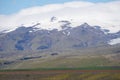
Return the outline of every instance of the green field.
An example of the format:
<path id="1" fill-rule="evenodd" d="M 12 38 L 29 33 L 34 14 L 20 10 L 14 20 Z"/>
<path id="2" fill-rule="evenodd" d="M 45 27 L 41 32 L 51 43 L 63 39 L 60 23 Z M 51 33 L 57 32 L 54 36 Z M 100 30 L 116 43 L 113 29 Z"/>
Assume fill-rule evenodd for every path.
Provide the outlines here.
<path id="1" fill-rule="evenodd" d="M 58 69 L 56 68 L 60 69 L 60 68 L 64 69 L 68 68 L 73 69 L 82 68 L 101 67 L 120 67 L 120 47 L 118 46 L 109 46 L 107 47 L 99 47 L 87 49 L 83 50 L 85 49 L 68 50 L 56 51 L 54 50 L 48 51 L 29 54 L 25 56 L 20 56 L 23 55 L 19 53 L 17 57 L 17 55 L 15 56 L 11 56 L 8 58 L 1 58 L 0 61 L 0 68 L 1 70 L 8 69 L 52 69 L 50 68 L 54 69 Z M 57 55 L 50 55 L 53 53 L 57 53 Z M 37 58 L 29 58 L 31 57 L 39 57 Z M 22 59 L 22 58 L 26 58 L 27 59 Z M 3 63 L 7 62 L 6 63 L 6 64 Z M 42 56 L 40 57 L 37 56 Z M 14 61 L 12 62 L 9 61 Z"/>
<path id="2" fill-rule="evenodd" d="M 1 73 L 0 71 L 0 80 L 120 80 L 120 72 L 105 71 L 101 72 L 103 71 L 91 71 L 93 70 L 89 71 L 81 71 L 69 70 L 71 71 L 67 70 L 68 71 L 64 70 L 59 71 L 61 70 L 48 70 L 44 71 L 22 71 L 24 72 L 20 71 L 16 71 L 12 72 L 12 70 L 10 73 L 8 72 Z"/>
<path id="3" fill-rule="evenodd" d="M 106 67 L 111 66 L 109 67 L 116 66 L 120 66 L 120 61 L 116 58 L 114 58 L 119 56 L 117 55 L 111 54 L 107 54 L 105 55 L 67 55 L 63 56 L 65 55 L 53 56 L 49 56 L 46 58 L 40 58 L 27 60 L 19 61 L 17 62 L 6 66 L 5 69 L 34 69 L 45 68 L 45 69 L 49 68 L 47 69 L 52 68 L 72 68 L 70 69 L 75 68 L 84 68 L 89 67 L 87 68 L 91 67 L 89 68 L 94 67 Z"/>

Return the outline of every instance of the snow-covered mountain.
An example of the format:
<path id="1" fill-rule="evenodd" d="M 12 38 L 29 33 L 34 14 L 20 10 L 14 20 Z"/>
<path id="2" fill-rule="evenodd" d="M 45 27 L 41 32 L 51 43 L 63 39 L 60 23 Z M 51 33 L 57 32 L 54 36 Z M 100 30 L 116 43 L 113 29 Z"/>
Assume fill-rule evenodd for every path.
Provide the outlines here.
<path id="1" fill-rule="evenodd" d="M 22 55 L 25 55 L 31 53 L 40 53 L 43 51 L 56 51 L 73 50 L 87 49 L 89 48 L 106 47 L 120 45 L 120 22 L 119 24 L 120 18 L 120 1 L 113 1 L 113 2 L 97 4 L 86 2 L 73 2 L 61 4 L 48 5 L 40 7 L 29 8 L 21 11 L 16 14 L 10 15 L 0 15 L 0 57 L 4 57 L 13 55 L 19 53 L 25 53 Z M 113 5 L 112 6 L 112 7 L 109 6 Z"/>
<path id="2" fill-rule="evenodd" d="M 34 51 L 51 50 L 59 50 L 76 49 L 83 49 L 92 47 L 107 46 L 111 45 L 118 44 L 120 43 L 119 39 L 120 37 L 120 31 L 119 31 L 116 33 L 109 33 L 109 30 L 105 29 L 103 29 L 99 26 L 92 26 L 87 23 L 84 23 L 77 26 L 72 27 L 72 21 L 63 20 L 59 21 L 58 21 L 56 17 L 52 17 L 49 22 L 47 26 L 53 26 L 58 27 L 60 28 L 46 29 L 40 27 L 43 26 L 41 23 L 37 23 L 28 27 L 22 26 L 19 27 L 14 30 L 9 32 L 3 33 L 0 34 L 0 52 L 13 52 L 20 51 L 28 53 L 26 52 L 30 51 Z M 58 25 L 55 25 L 56 24 Z"/>

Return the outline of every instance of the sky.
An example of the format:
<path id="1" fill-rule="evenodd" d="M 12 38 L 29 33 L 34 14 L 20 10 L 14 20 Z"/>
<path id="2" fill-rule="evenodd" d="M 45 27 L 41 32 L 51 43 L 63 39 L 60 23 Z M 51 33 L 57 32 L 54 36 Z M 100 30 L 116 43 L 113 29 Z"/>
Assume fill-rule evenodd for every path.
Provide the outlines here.
<path id="1" fill-rule="evenodd" d="M 0 0 L 0 31 L 8 30 L 9 31 L 13 30 L 19 27 L 25 25 L 23 26 L 27 27 L 37 24 L 35 23 L 40 23 L 40 24 L 39 28 L 48 29 L 53 29 L 55 28 L 60 29 L 60 26 L 59 21 L 62 20 L 67 20 L 72 22 L 71 27 L 75 27 L 85 22 L 92 26 L 93 26 L 97 25 L 102 27 L 103 29 L 107 29 L 111 31 L 112 33 L 120 31 L 120 0 Z M 56 21 L 51 23 L 50 20 L 53 16 L 57 17 L 57 19 Z"/>
<path id="2" fill-rule="evenodd" d="M 105 2 L 116 1 L 114 0 L 0 0 L 0 14 L 6 15 L 13 14 L 20 11 L 20 10 L 31 7 L 37 6 L 41 6 L 49 4 L 63 3 L 67 2 L 76 1 L 85 1 L 98 3 L 99 2 Z"/>

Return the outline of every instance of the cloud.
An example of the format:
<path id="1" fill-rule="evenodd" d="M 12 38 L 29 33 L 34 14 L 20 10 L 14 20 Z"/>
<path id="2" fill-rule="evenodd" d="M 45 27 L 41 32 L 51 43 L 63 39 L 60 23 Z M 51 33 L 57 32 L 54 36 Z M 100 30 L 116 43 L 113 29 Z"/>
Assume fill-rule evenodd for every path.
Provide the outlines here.
<path id="1" fill-rule="evenodd" d="M 114 1 L 103 3 L 96 3 L 80 1 L 75 1 L 73 2 L 69 2 L 61 4 L 51 4 L 43 6 L 38 6 L 30 8 L 24 9 L 20 11 L 17 13 L 10 15 L 0 15 L 0 31 L 8 29 L 14 29 L 23 24 L 27 26 L 31 25 L 33 23 L 39 22 L 44 24 L 40 27 L 48 29 L 49 28 L 55 28 L 55 23 L 50 24 L 49 21 L 52 16 L 56 16 L 58 19 L 59 20 L 73 20 L 73 26 L 78 25 L 79 25 L 84 22 L 86 22 L 90 24 L 91 25 L 99 25 L 103 27 L 104 28 L 109 29 L 112 31 L 110 32 L 115 32 L 119 30 L 120 30 L 120 1 Z"/>

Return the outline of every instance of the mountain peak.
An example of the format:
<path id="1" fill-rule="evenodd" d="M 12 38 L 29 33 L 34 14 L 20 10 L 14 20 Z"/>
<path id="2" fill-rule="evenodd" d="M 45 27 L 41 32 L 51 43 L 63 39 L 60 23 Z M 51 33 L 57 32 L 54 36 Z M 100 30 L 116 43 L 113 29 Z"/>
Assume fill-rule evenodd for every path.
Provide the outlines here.
<path id="1" fill-rule="evenodd" d="M 84 23 L 81 25 L 79 26 L 85 27 L 89 27 L 90 25 L 89 24 L 85 22 L 86 23 Z"/>

